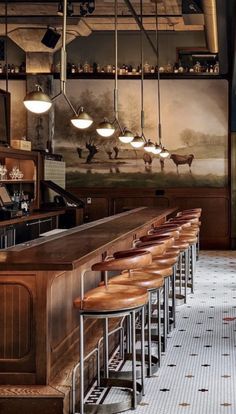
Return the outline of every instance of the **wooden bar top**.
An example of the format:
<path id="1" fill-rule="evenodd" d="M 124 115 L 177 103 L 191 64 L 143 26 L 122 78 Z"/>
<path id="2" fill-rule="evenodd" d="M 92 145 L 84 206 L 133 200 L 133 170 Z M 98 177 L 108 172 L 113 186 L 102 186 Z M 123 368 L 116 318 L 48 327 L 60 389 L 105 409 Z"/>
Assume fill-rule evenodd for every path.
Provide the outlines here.
<path id="1" fill-rule="evenodd" d="M 55 237 L 41 241 L 32 246 L 28 243 L 20 250 L 16 247 L 8 250 L 0 251 L 0 271 L 7 271 L 56 270 L 72 270 L 89 260 L 94 254 L 105 249 L 115 241 L 124 239 L 130 234 L 141 228 L 146 224 L 150 226 L 154 222 L 162 219 L 174 212 L 177 208 L 163 209 L 158 208 L 152 209 L 144 207 L 117 215 L 92 223 L 68 230 Z"/>

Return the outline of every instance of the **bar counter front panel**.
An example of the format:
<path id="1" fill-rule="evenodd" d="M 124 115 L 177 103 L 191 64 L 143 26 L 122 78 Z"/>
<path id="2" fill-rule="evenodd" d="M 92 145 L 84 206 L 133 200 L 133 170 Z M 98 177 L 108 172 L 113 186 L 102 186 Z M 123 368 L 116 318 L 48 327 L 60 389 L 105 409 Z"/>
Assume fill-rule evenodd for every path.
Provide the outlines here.
<path id="1" fill-rule="evenodd" d="M 154 209 L 141 208 L 69 230 L 47 241 L 38 241 L 35 246 L 20 246 L 0 252 L 0 330 L 2 334 L 0 338 L 0 384 L 8 384 L 49 385 L 62 369 L 68 358 L 78 360 L 79 316 L 78 311 L 73 308 L 73 300 L 80 295 L 80 274 L 85 269 L 90 269 L 93 263 L 101 260 L 115 251 L 130 248 L 134 239 L 145 234 L 151 226 L 164 222 L 176 209 Z M 85 290 L 96 287 L 101 280 L 101 272 L 91 272 L 87 271 L 85 279 Z M 86 342 L 94 336 L 95 328 L 93 320 L 86 325 Z M 97 336 L 93 338 L 95 346 Z"/>

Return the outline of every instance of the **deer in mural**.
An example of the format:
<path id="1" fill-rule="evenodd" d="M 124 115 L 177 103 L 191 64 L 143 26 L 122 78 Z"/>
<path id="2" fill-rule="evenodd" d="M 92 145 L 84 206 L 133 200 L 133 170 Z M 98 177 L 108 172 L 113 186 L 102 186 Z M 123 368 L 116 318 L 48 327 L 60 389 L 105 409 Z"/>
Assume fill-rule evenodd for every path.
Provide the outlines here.
<path id="1" fill-rule="evenodd" d="M 171 154 L 170 159 L 172 159 L 177 168 L 177 172 L 179 172 L 178 170 L 178 166 L 181 165 L 188 164 L 190 172 L 191 172 L 191 167 L 194 157 L 194 155 L 192 154 L 187 155 Z"/>

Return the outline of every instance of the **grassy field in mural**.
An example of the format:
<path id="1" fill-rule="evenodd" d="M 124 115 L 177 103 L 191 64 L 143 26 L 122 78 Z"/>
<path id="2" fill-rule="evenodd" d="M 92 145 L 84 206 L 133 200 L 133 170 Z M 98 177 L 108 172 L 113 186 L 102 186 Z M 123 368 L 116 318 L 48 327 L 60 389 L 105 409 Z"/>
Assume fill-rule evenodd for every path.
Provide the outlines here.
<path id="1" fill-rule="evenodd" d="M 203 177 L 190 174 L 180 174 L 178 175 L 174 173 L 149 173 L 145 174 L 141 173 L 124 173 L 114 174 L 110 173 L 106 174 L 92 173 L 82 174 L 71 172 L 67 174 L 67 187 L 104 187 L 127 188 L 146 188 L 179 187 L 223 187 L 227 185 L 226 177 L 219 177 L 212 174 Z"/>
<path id="2" fill-rule="evenodd" d="M 95 156 L 91 163 L 86 163 L 86 152 L 82 152 L 82 158 L 80 158 L 75 148 L 66 148 L 57 148 L 57 151 L 63 153 L 67 166 L 67 185 L 70 187 L 105 187 L 136 188 L 147 187 L 151 188 L 164 187 L 199 187 L 203 186 L 212 187 L 222 187 L 227 185 L 227 173 L 225 170 L 225 161 L 221 158 L 212 158 L 206 159 L 201 157 L 194 159 L 190 170 L 188 165 L 179 165 L 178 172 L 173 161 L 169 159 L 166 160 L 163 172 L 158 157 L 153 158 L 151 165 L 145 165 L 142 157 L 144 153 L 143 151 L 124 150 L 120 152 L 117 159 L 110 159 L 106 153 L 100 152 Z"/>

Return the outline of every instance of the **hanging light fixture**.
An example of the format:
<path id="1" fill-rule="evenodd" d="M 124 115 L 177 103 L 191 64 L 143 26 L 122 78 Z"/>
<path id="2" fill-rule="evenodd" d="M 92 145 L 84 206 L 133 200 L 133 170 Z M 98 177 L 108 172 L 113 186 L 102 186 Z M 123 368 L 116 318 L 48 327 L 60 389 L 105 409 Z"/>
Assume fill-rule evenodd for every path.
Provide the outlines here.
<path id="1" fill-rule="evenodd" d="M 157 155 L 161 153 L 162 149 L 159 145 L 160 144 L 155 144 L 153 150 L 152 148 L 152 153 L 155 155 Z"/>
<path id="2" fill-rule="evenodd" d="M 136 135 L 133 139 L 131 143 L 131 146 L 134 148 L 138 149 L 143 147 L 145 143 L 145 142 L 142 136 Z"/>
<path id="3" fill-rule="evenodd" d="M 67 3 L 67 0 L 59 1 L 60 10 L 59 11 L 63 17 L 62 36 L 61 58 L 60 73 L 60 92 L 55 96 L 51 99 L 48 95 L 44 93 L 40 85 L 36 85 L 36 90 L 28 93 L 24 99 L 24 104 L 27 109 L 32 112 L 37 114 L 41 114 L 47 112 L 51 108 L 52 104 L 58 97 L 62 95 L 70 107 L 75 116 L 71 120 L 72 124 L 78 128 L 84 129 L 91 125 L 93 121 L 91 117 L 80 107 L 78 113 L 75 109 L 66 94 L 66 77 L 67 65 L 66 42 L 66 33 L 67 15 L 70 11 L 71 2 Z"/>
<path id="4" fill-rule="evenodd" d="M 152 141 L 151 143 L 151 140 L 148 140 L 144 145 L 144 147 L 143 147 L 146 152 L 152 153 L 155 147 L 155 145 Z"/>
<path id="5" fill-rule="evenodd" d="M 75 116 L 71 118 L 71 122 L 76 128 L 81 129 L 86 129 L 92 125 L 93 121 L 91 117 L 85 112 L 83 107 L 82 106 L 79 110 L 78 114 L 74 115 Z"/>
<path id="6" fill-rule="evenodd" d="M 133 133 L 129 130 L 125 128 L 122 134 L 122 131 L 121 134 L 119 136 L 119 140 L 123 143 L 131 143 L 133 141 L 134 137 Z"/>
<path id="7" fill-rule="evenodd" d="M 158 155 L 162 158 L 166 158 L 170 155 L 167 149 L 163 147 L 162 142 L 162 136 L 161 115 L 161 104 L 160 83 L 160 73 L 159 68 L 160 64 L 159 59 L 159 42 L 158 21 L 158 11 L 157 0 L 155 0 L 155 4 L 156 24 L 156 48 L 157 68 L 157 97 L 158 101 L 157 106 L 158 128 L 158 144 L 156 144 L 154 149 L 152 150 L 153 154 L 157 154 Z"/>
<path id="8" fill-rule="evenodd" d="M 115 130 L 113 123 L 110 123 L 108 119 L 104 118 L 104 120 L 99 124 L 97 129 L 96 130 L 99 135 L 103 137 L 110 137 L 114 134 Z"/>
<path id="9" fill-rule="evenodd" d="M 44 93 L 40 85 L 34 85 L 36 86 L 36 90 L 31 92 L 26 95 L 23 102 L 25 106 L 29 111 L 33 113 L 40 114 L 47 112 L 51 107 L 52 105 L 52 101 L 48 95 Z"/>
<path id="10" fill-rule="evenodd" d="M 159 154 L 161 158 L 167 158 L 169 155 L 169 151 L 164 147 L 162 147 L 161 152 Z"/>
<path id="11" fill-rule="evenodd" d="M 143 55 L 143 31 L 144 30 L 140 29 L 140 44 L 141 64 L 141 135 L 136 135 L 131 143 L 131 147 L 138 149 L 143 147 L 150 152 L 149 150 L 152 144 L 150 140 L 148 142 L 144 134 L 144 84 Z M 143 28 L 143 17 L 142 0 L 140 0 L 140 8 L 141 24 Z"/>
<path id="12" fill-rule="evenodd" d="M 99 135 L 103 137 L 110 137 L 114 134 L 116 130 L 116 126 L 118 126 L 120 134 L 119 136 L 119 140 L 124 143 L 129 143 L 133 140 L 134 136 L 131 131 L 127 129 L 122 127 L 119 121 L 118 102 L 118 29 L 117 25 L 118 15 L 118 2 L 119 1 L 115 0 L 114 6 L 115 24 L 115 72 L 114 95 L 114 120 L 111 122 L 106 119 L 106 118 L 101 122 L 96 130 Z"/>

